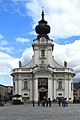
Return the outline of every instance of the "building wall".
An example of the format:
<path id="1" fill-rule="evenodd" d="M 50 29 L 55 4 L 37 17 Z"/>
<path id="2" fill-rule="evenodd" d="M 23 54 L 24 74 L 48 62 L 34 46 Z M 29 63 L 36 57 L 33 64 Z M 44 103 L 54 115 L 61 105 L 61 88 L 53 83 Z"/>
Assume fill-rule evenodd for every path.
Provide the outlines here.
<path id="1" fill-rule="evenodd" d="M 30 84 L 29 88 L 30 86 L 30 101 L 34 100 L 33 99 L 33 87 L 32 80 L 33 82 L 32 78 L 29 82 Z"/>
<path id="2" fill-rule="evenodd" d="M 5 86 L 0 84 L 0 99 L 5 100 L 6 99 L 7 100 L 11 100 L 13 87 L 11 86 Z"/>
<path id="3" fill-rule="evenodd" d="M 52 78 L 48 78 L 48 98 L 52 98 L 50 99 L 53 100 L 53 86 L 54 88 L 53 83 L 53 79 Z"/>
<path id="4" fill-rule="evenodd" d="M 38 78 L 48 78 L 48 98 L 51 98 L 51 100 L 56 99 L 58 97 L 65 97 L 65 98 L 73 100 L 73 90 L 71 90 L 71 83 L 73 83 L 73 80 L 71 79 L 67 79 L 67 75 L 64 79 L 61 79 L 62 83 L 62 89 L 58 89 L 58 84 L 60 77 L 56 77 L 56 76 L 55 74 L 52 78 L 52 76 L 49 72 L 45 73 L 47 72 L 36 72 L 38 73 L 33 75 L 35 76 L 30 78 L 28 77 L 29 78 L 24 77 L 20 78 L 22 77 L 18 77 L 21 79 L 19 80 L 20 79 L 16 80 L 15 81 L 15 94 L 19 94 L 23 96 L 23 98 L 29 98 L 29 99 L 31 102 L 34 98 L 37 102 L 39 97 L 38 92 Z M 28 89 L 24 90 L 23 88 L 24 80 L 26 78 L 28 81 Z M 34 84 L 33 82 L 34 80 Z M 60 95 L 61 94 L 63 95 Z"/>
<path id="5" fill-rule="evenodd" d="M 34 80 L 34 100 L 37 101 L 38 101 L 38 79 L 36 77 Z"/>
<path id="6" fill-rule="evenodd" d="M 80 82 L 78 83 L 74 83 L 73 89 L 74 101 L 75 102 L 77 101 L 75 100 L 80 100 Z"/>
<path id="7" fill-rule="evenodd" d="M 53 62 L 52 57 L 52 48 L 50 47 L 48 47 L 47 52 L 47 64 L 50 64 L 52 67 L 52 60 Z"/>

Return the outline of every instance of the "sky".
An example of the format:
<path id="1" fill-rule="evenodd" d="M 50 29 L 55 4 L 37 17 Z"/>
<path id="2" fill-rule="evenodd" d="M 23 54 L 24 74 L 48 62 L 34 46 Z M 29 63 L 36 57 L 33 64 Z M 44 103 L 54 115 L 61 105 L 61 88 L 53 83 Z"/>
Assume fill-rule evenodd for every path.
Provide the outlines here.
<path id="1" fill-rule="evenodd" d="M 51 31 L 49 35 L 50 38 L 53 39 L 54 49 L 53 53 L 52 53 L 55 59 L 59 64 L 63 65 L 64 61 L 67 61 L 68 65 L 68 67 L 74 69 L 76 75 L 74 78 L 75 83 L 80 81 L 80 0 L 0 0 L 0 84 L 7 85 L 12 85 L 13 83 L 11 75 L 13 69 L 18 67 L 19 60 L 21 61 L 23 65 L 27 64 L 31 59 L 33 54 L 32 45 L 34 39 L 36 39 L 37 35 L 35 32 L 35 27 L 38 23 L 38 21 L 42 19 L 41 18 L 42 7 L 44 7 L 45 19 L 51 27 Z"/>

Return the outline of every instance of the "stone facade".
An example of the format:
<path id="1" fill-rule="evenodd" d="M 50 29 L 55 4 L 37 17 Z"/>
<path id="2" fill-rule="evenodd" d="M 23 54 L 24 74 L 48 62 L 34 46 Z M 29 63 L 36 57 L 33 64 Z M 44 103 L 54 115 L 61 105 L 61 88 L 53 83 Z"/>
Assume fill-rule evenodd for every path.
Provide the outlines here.
<path id="1" fill-rule="evenodd" d="M 0 85 L 0 100 L 3 101 L 7 100 L 11 100 L 12 96 L 13 87 L 11 86 L 5 86 L 1 84 Z"/>
<path id="2" fill-rule="evenodd" d="M 80 82 L 78 83 L 74 83 L 74 89 L 73 93 L 74 97 L 74 101 L 75 103 L 78 99 L 80 104 Z"/>
<path id="3" fill-rule="evenodd" d="M 19 68 L 17 68 L 13 69 L 13 71 L 11 75 L 13 76 L 13 95 L 18 94 L 22 95 L 22 99 L 31 101 L 33 100 L 38 101 L 38 100 L 42 101 L 44 99 L 51 98 L 51 100 L 56 99 L 59 97 L 64 97 L 68 99 L 69 101 L 69 99 L 73 100 L 73 79 L 75 75 L 74 70 L 70 68 L 67 68 L 67 62 L 64 62 L 64 66 L 62 66 L 57 63 L 52 55 L 52 54 L 54 47 L 53 40 L 51 40 L 47 34 L 50 32 L 50 27 L 51 26 L 47 25 L 47 21 L 44 20 L 44 13 L 42 10 L 42 17 L 41 21 L 37 22 L 40 24 L 38 25 L 37 25 L 35 29 L 38 34 L 37 38 L 34 40 L 32 45 L 34 54 L 32 57 L 32 59 L 27 65 L 23 66 L 22 65 L 20 61 L 19 64 Z"/>

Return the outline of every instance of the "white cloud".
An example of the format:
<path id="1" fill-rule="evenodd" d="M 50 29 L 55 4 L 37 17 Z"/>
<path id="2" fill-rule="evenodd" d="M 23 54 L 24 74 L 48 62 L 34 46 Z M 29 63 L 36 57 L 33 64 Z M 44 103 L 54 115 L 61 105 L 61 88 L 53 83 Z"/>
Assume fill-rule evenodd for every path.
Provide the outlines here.
<path id="1" fill-rule="evenodd" d="M 15 41 L 23 43 L 27 42 L 31 41 L 30 40 L 26 38 L 19 37 L 15 39 L 17 40 Z"/>
<path id="2" fill-rule="evenodd" d="M 34 24 L 37 23 L 38 20 L 40 20 L 41 6 L 44 6 L 45 12 L 45 18 L 49 23 L 49 24 L 51 27 L 51 37 L 62 38 L 66 38 L 72 36 L 80 35 L 80 16 L 79 12 L 80 8 L 80 1 L 78 0 L 74 1 L 76 0 L 60 0 L 56 1 L 56 0 L 29 0 L 29 2 L 27 3 L 25 3 L 25 8 L 29 10 L 28 12 L 27 10 L 28 13 L 32 18 L 34 22 Z"/>
<path id="3" fill-rule="evenodd" d="M 14 68 L 18 67 L 18 64 L 19 58 L 16 58 L 12 57 L 9 55 L 5 53 L 0 52 L 0 75 L 5 75 L 3 76 L 8 75 L 10 75 L 11 70 Z"/>
<path id="4" fill-rule="evenodd" d="M 13 47 L 9 47 L 8 45 L 9 45 L 7 41 L 7 39 L 6 41 L 4 36 L 0 34 L 0 50 L 2 51 L 6 51 L 8 53 L 12 53 L 14 49 Z"/>
<path id="5" fill-rule="evenodd" d="M 0 50 L 5 51 L 8 53 L 13 53 L 14 48 L 12 47 L 0 47 Z"/>
<path id="6" fill-rule="evenodd" d="M 1 44 L 3 46 L 8 44 L 9 43 L 5 40 L 1 40 L 0 42 L 0 46 Z"/>
<path id="7" fill-rule="evenodd" d="M 58 63 L 63 64 L 65 60 L 66 62 L 67 60 L 68 66 L 69 68 L 73 68 L 76 73 L 75 79 L 78 80 L 80 80 L 80 46 L 79 48 L 80 44 L 80 40 L 77 40 L 71 44 L 60 45 L 58 44 L 54 44 L 54 50 L 53 54 L 55 59 Z"/>
<path id="8" fill-rule="evenodd" d="M 8 43 L 5 39 L 3 35 L 0 34 L 0 46 L 7 45 Z"/>
<path id="9" fill-rule="evenodd" d="M 32 48 L 27 48 L 23 53 L 21 59 L 17 58 L 15 58 L 11 56 L 8 54 L 1 52 L 0 53 L 0 76 L 10 76 L 10 74 L 12 71 L 12 69 L 20 67 L 19 66 L 19 61 L 20 59 L 23 65 L 26 64 L 28 64 L 26 63 L 30 61 L 28 60 L 31 60 L 33 53 Z"/>
<path id="10" fill-rule="evenodd" d="M 73 67 L 77 65 L 79 65 L 80 61 L 79 63 L 80 59 L 80 54 L 79 56 L 80 52 L 80 46 L 79 48 L 80 43 L 80 40 L 76 40 L 76 41 L 71 44 L 72 43 L 63 45 L 55 44 L 54 45 L 54 53 L 53 53 L 56 57 L 57 60 L 62 61 L 62 59 L 66 60 L 69 64 L 70 62 L 70 65 Z M 74 60 L 74 64 L 73 62 Z M 73 64 L 73 65 L 72 66 L 72 64 Z"/>
<path id="11" fill-rule="evenodd" d="M 29 35 L 36 35 L 36 32 L 35 31 L 31 31 L 30 33 L 29 31 Z"/>
<path id="12" fill-rule="evenodd" d="M 19 11 L 19 14 L 21 10 L 22 11 L 21 14 L 23 13 L 24 14 L 22 15 L 27 14 L 31 17 L 32 17 L 33 22 L 32 27 L 33 29 L 37 23 L 41 18 L 41 10 L 42 6 L 44 6 L 45 16 L 45 18 L 48 22 L 51 27 L 51 31 L 50 35 L 53 39 L 53 37 L 58 38 L 67 38 L 73 36 L 79 36 L 80 34 L 80 27 L 79 29 L 80 23 L 80 16 L 79 12 L 80 8 L 80 0 L 52 0 L 48 1 L 50 0 L 28 0 L 30 1 L 26 0 L 11 0 L 13 4 L 10 5 L 14 6 L 12 10 L 15 9 Z M 1 3 L 3 3 L 2 1 Z M 5 6 L 6 8 L 6 5 Z"/>
<path id="13" fill-rule="evenodd" d="M 12 69 L 17 68 L 19 67 L 18 63 L 19 65 L 19 60 L 21 59 L 12 57 L 10 55 L 2 52 L 0 52 L 0 83 L 4 84 L 5 85 L 12 85 L 12 78 L 10 74 L 12 73 Z"/>
<path id="14" fill-rule="evenodd" d="M 21 60 L 24 66 L 26 64 L 31 60 L 33 53 L 32 47 L 30 48 L 26 48 L 26 49 L 23 53 L 21 59 Z"/>
<path id="15" fill-rule="evenodd" d="M 0 39 L 1 41 L 4 37 L 4 36 L 0 34 Z"/>

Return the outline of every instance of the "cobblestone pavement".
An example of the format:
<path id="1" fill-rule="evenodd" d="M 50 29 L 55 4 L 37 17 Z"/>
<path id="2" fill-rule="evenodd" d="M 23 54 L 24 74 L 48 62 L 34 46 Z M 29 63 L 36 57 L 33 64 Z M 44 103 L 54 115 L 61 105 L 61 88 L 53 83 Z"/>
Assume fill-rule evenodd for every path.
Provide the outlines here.
<path id="1" fill-rule="evenodd" d="M 37 105 L 34 107 L 32 107 L 32 104 L 18 105 L 13 105 L 7 104 L 3 107 L 0 106 L 0 120 L 80 120 L 80 104 L 69 104 L 68 106 L 64 107 L 60 106 L 62 107 L 59 107 L 58 104 L 52 104 L 52 106 L 50 107 L 41 107 L 43 106 L 38 107 Z"/>

